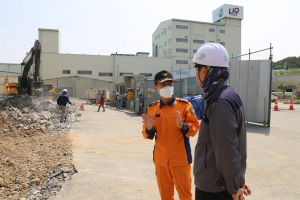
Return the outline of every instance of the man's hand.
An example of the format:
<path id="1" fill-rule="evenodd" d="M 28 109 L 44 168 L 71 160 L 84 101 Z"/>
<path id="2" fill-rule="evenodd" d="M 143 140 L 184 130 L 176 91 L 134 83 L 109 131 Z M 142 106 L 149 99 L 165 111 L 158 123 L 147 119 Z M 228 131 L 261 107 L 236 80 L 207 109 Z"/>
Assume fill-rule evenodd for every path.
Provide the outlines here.
<path id="1" fill-rule="evenodd" d="M 237 193 L 238 194 L 232 195 L 233 200 L 245 200 L 244 196 L 243 196 L 245 189 L 241 188 L 240 187 Z"/>
<path id="2" fill-rule="evenodd" d="M 176 121 L 177 123 L 177 127 L 180 129 L 184 128 L 183 127 L 183 123 L 180 115 L 180 111 L 177 111 L 176 113 L 177 117 Z"/>
<path id="3" fill-rule="evenodd" d="M 154 125 L 154 120 L 155 122 L 154 118 L 155 120 L 155 115 L 152 115 L 152 119 L 150 118 L 145 114 L 142 115 L 143 122 L 146 126 L 148 130 L 152 130 L 152 129 Z"/>
<path id="4" fill-rule="evenodd" d="M 246 196 L 251 195 L 251 190 L 249 185 L 246 181 L 243 187 L 244 189 L 244 193 Z"/>

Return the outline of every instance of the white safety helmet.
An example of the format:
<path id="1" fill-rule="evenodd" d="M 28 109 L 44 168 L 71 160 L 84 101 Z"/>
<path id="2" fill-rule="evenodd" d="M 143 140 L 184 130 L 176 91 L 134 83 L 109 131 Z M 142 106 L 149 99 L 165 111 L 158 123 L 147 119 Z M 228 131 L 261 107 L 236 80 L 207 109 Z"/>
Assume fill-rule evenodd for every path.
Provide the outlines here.
<path id="1" fill-rule="evenodd" d="M 62 89 L 64 90 L 62 91 L 67 93 L 67 89 Z"/>
<path id="2" fill-rule="evenodd" d="M 228 54 L 226 49 L 221 45 L 217 43 L 205 43 L 199 48 L 194 56 L 193 61 L 190 62 L 202 65 L 218 67 L 222 67 L 229 68 L 228 61 Z"/>

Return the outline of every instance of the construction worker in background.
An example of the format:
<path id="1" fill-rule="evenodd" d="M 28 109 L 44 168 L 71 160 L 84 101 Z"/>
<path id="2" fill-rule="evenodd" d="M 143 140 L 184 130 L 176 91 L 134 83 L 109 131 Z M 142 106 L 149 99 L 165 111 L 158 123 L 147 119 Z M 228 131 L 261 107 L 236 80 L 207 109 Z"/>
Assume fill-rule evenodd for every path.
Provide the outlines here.
<path id="1" fill-rule="evenodd" d="M 191 168 L 192 158 L 190 145 L 189 141 L 189 137 L 194 137 L 197 133 L 199 128 L 199 124 L 191 103 L 183 99 L 177 98 L 173 95 L 173 78 L 170 72 L 163 70 L 155 75 L 155 89 L 159 94 L 162 99 L 153 103 L 148 107 L 148 114 L 143 114 L 143 127 L 142 134 L 145 139 L 151 139 L 155 138 L 155 145 L 153 158 L 155 167 L 157 182 L 160 194 L 162 200 L 174 199 L 174 184 L 181 200 L 192 200 L 191 185 L 192 187 Z"/>
<path id="2" fill-rule="evenodd" d="M 64 89 L 63 92 L 64 93 L 60 95 L 57 100 L 57 103 L 59 107 L 62 111 L 61 118 L 60 122 L 63 123 L 61 122 L 66 122 L 67 117 L 66 108 L 66 104 L 68 103 L 72 105 L 73 105 L 70 101 L 69 96 L 67 94 L 67 89 Z"/>
<path id="3" fill-rule="evenodd" d="M 116 105 L 116 109 L 118 109 L 119 108 L 120 110 L 120 106 L 118 98 L 119 94 L 117 92 L 116 95 L 115 99 Z"/>
<path id="4" fill-rule="evenodd" d="M 100 96 L 100 104 L 98 108 L 98 112 L 99 112 L 102 105 L 103 108 L 103 112 L 105 112 L 104 103 L 105 102 L 103 93 L 101 91 Z"/>
<path id="5" fill-rule="evenodd" d="M 205 101 L 207 104 L 200 127 L 197 143 L 195 149 L 194 168 L 193 170 L 195 178 L 195 200 L 244 200 L 243 193 L 247 196 L 251 194 L 250 186 L 245 182 L 246 162 L 247 155 L 246 148 L 246 132 L 244 106 L 238 94 L 229 86 L 227 81 L 229 76 L 228 54 L 226 49 L 222 45 L 215 43 L 206 43 L 201 46 L 196 53 L 192 62 L 195 63 L 196 71 L 196 78 L 198 87 L 203 88 L 206 94 Z"/>
<path id="6" fill-rule="evenodd" d="M 122 106 L 121 104 L 122 109 L 125 109 L 126 107 L 127 97 L 127 93 L 125 93 L 122 98 Z"/>

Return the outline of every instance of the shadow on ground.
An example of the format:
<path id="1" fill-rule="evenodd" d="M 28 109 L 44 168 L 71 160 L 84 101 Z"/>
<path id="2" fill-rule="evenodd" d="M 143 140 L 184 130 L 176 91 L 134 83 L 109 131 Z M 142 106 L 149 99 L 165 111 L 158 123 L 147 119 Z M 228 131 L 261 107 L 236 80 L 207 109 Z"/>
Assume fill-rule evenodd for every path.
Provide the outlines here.
<path id="1" fill-rule="evenodd" d="M 246 124 L 246 129 L 247 133 L 251 132 L 250 133 L 262 134 L 266 136 L 269 136 L 270 134 L 270 127 L 268 127 L 264 128 L 263 125 L 255 124 Z"/>

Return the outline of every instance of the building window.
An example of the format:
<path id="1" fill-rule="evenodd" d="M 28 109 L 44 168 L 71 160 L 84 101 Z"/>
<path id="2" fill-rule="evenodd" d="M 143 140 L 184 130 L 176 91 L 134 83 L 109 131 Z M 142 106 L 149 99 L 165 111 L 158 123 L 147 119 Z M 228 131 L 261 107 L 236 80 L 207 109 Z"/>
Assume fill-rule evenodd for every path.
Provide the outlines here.
<path id="1" fill-rule="evenodd" d="M 176 64 L 188 64 L 188 61 L 186 60 L 176 60 Z"/>
<path id="2" fill-rule="evenodd" d="M 92 75 L 92 71 L 83 70 L 79 70 L 78 69 L 77 74 L 79 74 Z"/>
<path id="3" fill-rule="evenodd" d="M 225 42 L 220 42 L 221 45 L 225 46 Z"/>
<path id="4" fill-rule="evenodd" d="M 176 42 L 186 42 L 187 44 L 188 40 L 189 39 L 176 38 Z"/>
<path id="5" fill-rule="evenodd" d="M 167 45 L 167 41 L 165 41 L 164 45 L 166 46 Z"/>
<path id="6" fill-rule="evenodd" d="M 171 24 L 168 29 L 171 30 Z"/>
<path id="7" fill-rule="evenodd" d="M 158 39 L 160 36 L 160 34 L 158 34 Z"/>
<path id="8" fill-rule="evenodd" d="M 215 43 L 215 41 L 209 41 L 209 43 Z"/>
<path id="9" fill-rule="evenodd" d="M 155 39 L 157 39 L 157 36 L 155 36 Z"/>
<path id="10" fill-rule="evenodd" d="M 215 32 L 215 29 L 210 28 L 209 31 L 210 32 Z"/>
<path id="11" fill-rule="evenodd" d="M 188 26 L 178 25 L 176 25 L 176 29 L 188 29 Z"/>
<path id="12" fill-rule="evenodd" d="M 99 72 L 99 76 L 113 76 L 113 73 L 103 73 Z"/>
<path id="13" fill-rule="evenodd" d="M 169 39 L 168 42 L 171 43 L 171 39 Z"/>
<path id="14" fill-rule="evenodd" d="M 218 32 L 222 33 L 225 33 L 225 30 L 221 30 Z"/>
<path id="15" fill-rule="evenodd" d="M 196 53 L 197 51 L 198 50 L 193 50 L 193 53 Z"/>
<path id="16" fill-rule="evenodd" d="M 168 52 L 171 53 L 171 49 L 170 48 Z"/>
<path id="17" fill-rule="evenodd" d="M 188 49 L 184 49 L 176 48 L 176 52 L 182 52 L 187 53 L 188 51 Z"/>
<path id="18" fill-rule="evenodd" d="M 70 70 L 63 70 L 63 74 L 70 74 Z"/>
<path id="19" fill-rule="evenodd" d="M 138 75 L 144 75 L 146 77 L 151 77 L 153 75 L 150 73 L 141 73 Z"/>
<path id="20" fill-rule="evenodd" d="M 120 76 L 128 74 L 131 75 L 134 73 L 120 73 Z"/>
<path id="21" fill-rule="evenodd" d="M 164 33 L 164 31 L 162 31 L 161 34 L 162 36 Z"/>
<path id="22" fill-rule="evenodd" d="M 204 44 L 204 40 L 193 40 L 193 43 L 197 43 Z"/>
<path id="23" fill-rule="evenodd" d="M 167 51 L 165 51 L 164 54 L 167 55 Z"/>
<path id="24" fill-rule="evenodd" d="M 165 32 L 166 34 L 167 30 L 166 28 L 164 32 Z"/>
<path id="25" fill-rule="evenodd" d="M 158 57 L 158 45 L 154 45 L 156 46 L 153 46 L 153 57 Z"/>

